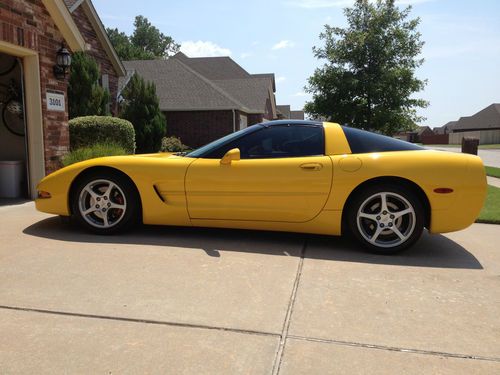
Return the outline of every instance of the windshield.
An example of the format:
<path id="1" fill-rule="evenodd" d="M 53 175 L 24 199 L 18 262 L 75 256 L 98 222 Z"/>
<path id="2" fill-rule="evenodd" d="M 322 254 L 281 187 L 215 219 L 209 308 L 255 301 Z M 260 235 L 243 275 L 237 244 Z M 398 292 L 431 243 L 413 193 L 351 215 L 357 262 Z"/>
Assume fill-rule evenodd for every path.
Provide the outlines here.
<path id="1" fill-rule="evenodd" d="M 210 143 L 195 150 L 185 155 L 186 157 L 199 158 L 203 157 L 205 155 L 210 153 L 214 150 L 241 137 L 254 132 L 261 129 L 261 125 L 254 125 L 238 131 L 227 135 Z"/>

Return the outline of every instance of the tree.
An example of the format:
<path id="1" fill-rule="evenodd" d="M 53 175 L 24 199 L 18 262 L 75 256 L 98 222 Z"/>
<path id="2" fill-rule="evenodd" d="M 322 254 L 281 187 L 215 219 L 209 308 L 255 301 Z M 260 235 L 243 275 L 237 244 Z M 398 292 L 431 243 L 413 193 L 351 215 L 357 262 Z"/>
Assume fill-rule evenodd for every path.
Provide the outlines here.
<path id="1" fill-rule="evenodd" d="M 424 44 L 420 39 L 421 35 L 417 30 L 420 19 L 408 19 L 411 10 L 410 6 L 402 10 L 395 6 L 394 0 L 378 0 L 374 3 L 367 0 L 356 0 L 354 7 L 344 9 L 348 24 L 346 28 L 326 26 L 320 37 L 325 43 L 323 48 L 313 47 L 314 56 L 320 59 L 325 59 L 326 63 L 309 78 L 306 90 L 314 95 L 311 102 L 306 103 L 305 110 L 314 117 L 325 117 L 340 123 L 346 123 L 354 127 L 377 131 L 391 135 L 400 130 L 409 130 L 415 128 L 416 123 L 425 119 L 417 115 L 416 108 L 428 106 L 428 101 L 414 98 L 413 94 L 423 89 L 426 82 L 415 77 L 415 70 L 423 63 L 423 59 L 418 57 Z"/>
<path id="2" fill-rule="evenodd" d="M 156 89 L 153 82 L 146 82 L 138 74 L 134 74 L 131 78 L 125 89 L 121 92 L 124 99 L 122 106 L 121 117 L 130 121 L 134 125 L 136 140 L 136 153 L 159 152 L 162 139 L 165 135 L 166 129 L 166 120 L 159 107 L 159 101 L 156 93 Z"/>
<path id="3" fill-rule="evenodd" d="M 124 32 L 120 32 L 117 28 L 113 29 L 107 28 L 108 35 L 119 57 L 123 60 L 146 60 L 158 58 L 165 58 L 178 52 L 180 46 L 174 41 L 172 37 L 165 35 L 149 22 L 147 18 L 139 15 L 135 17 L 134 25 L 135 29 L 131 36 L 127 36 Z"/>
<path id="4" fill-rule="evenodd" d="M 108 106 L 110 99 L 110 95 L 108 91 L 99 85 L 100 72 L 97 63 L 92 56 L 83 52 L 75 52 L 72 57 L 71 70 L 68 87 L 68 98 L 69 118 L 92 115 L 109 115 L 109 110 Z"/>

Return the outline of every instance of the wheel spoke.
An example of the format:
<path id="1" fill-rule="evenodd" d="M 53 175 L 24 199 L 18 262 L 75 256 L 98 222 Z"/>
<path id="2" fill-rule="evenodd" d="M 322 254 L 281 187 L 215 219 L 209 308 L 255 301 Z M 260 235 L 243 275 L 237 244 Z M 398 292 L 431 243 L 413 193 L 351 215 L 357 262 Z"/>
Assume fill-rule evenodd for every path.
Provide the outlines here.
<path id="1" fill-rule="evenodd" d="M 400 230 L 396 226 L 392 226 L 394 227 L 390 228 L 401 240 L 405 240 L 406 238 L 406 236 L 402 234 Z"/>
<path id="2" fill-rule="evenodd" d="M 108 214 L 109 211 L 105 211 L 107 212 L 103 212 L 102 215 L 103 219 L 103 223 L 104 227 L 109 227 Z"/>
<path id="3" fill-rule="evenodd" d="M 369 240 L 371 243 L 375 244 L 377 239 L 382 231 L 384 229 L 379 226 L 377 226 L 377 228 L 375 232 L 371 237 Z"/>
<path id="4" fill-rule="evenodd" d="M 401 217 L 405 215 L 413 213 L 413 209 L 409 208 L 408 208 L 401 211 L 391 213 L 395 216 L 396 219 Z"/>
<path id="5" fill-rule="evenodd" d="M 373 221 L 377 221 L 377 214 L 370 214 L 362 212 L 360 212 L 359 215 L 360 218 L 365 218 Z"/>
<path id="6" fill-rule="evenodd" d="M 120 209 L 124 210 L 126 206 L 123 204 L 118 204 L 111 202 L 111 206 L 109 206 L 109 209 L 115 208 L 116 209 Z"/>
<path id="7" fill-rule="evenodd" d="M 106 191 L 106 192 L 102 195 L 105 196 L 109 199 L 111 193 L 113 188 L 115 187 L 115 183 L 114 185 L 112 182 L 110 182 L 108 187 Z"/>
<path id="8" fill-rule="evenodd" d="M 93 212 L 98 211 L 98 209 L 94 207 L 91 207 L 81 213 L 84 215 L 87 215 Z"/>
<path id="9" fill-rule="evenodd" d="M 381 204 L 381 211 L 379 212 L 389 211 L 387 204 L 387 193 L 382 193 L 380 194 Z"/>
<path id="10" fill-rule="evenodd" d="M 96 199 L 99 195 L 94 192 L 88 185 L 84 190 L 88 193 L 90 194 L 93 199 Z"/>

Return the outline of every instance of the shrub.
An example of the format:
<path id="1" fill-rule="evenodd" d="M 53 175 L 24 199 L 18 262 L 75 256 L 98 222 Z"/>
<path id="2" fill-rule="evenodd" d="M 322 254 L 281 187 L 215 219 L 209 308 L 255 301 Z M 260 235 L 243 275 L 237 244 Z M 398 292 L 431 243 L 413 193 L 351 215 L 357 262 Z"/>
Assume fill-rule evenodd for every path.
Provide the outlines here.
<path id="1" fill-rule="evenodd" d="M 110 156 L 125 155 L 126 153 L 125 149 L 121 146 L 116 144 L 97 144 L 87 147 L 82 147 L 72 151 L 64 156 L 62 159 L 62 164 L 66 166 L 82 161 L 90 159 L 99 157 Z"/>
<path id="2" fill-rule="evenodd" d="M 147 82 L 137 74 L 134 74 L 121 94 L 123 99 L 120 117 L 127 119 L 133 124 L 136 136 L 137 152 L 140 153 L 159 152 L 161 145 L 161 141 L 166 132 L 166 121 L 164 116 L 159 107 L 159 100 L 156 94 L 156 89 L 153 82 Z"/>
<path id="3" fill-rule="evenodd" d="M 134 153 L 135 147 L 135 132 L 132 124 L 126 120 L 108 116 L 86 116 L 72 119 L 69 123 L 70 142 L 71 150 L 75 150 L 79 148 L 92 146 L 96 144 L 115 144 L 120 146 L 128 153 Z"/>
<path id="4" fill-rule="evenodd" d="M 68 84 L 68 98 L 69 118 L 75 118 L 80 116 L 95 115 L 105 115 L 109 114 L 109 106 L 110 96 L 109 91 L 98 84 L 98 80 L 101 75 L 96 61 L 90 54 L 83 52 L 75 52 L 72 57 L 71 71 Z"/>
<path id="5" fill-rule="evenodd" d="M 179 152 L 186 151 L 190 149 L 189 147 L 183 144 L 179 138 L 173 136 L 171 137 L 165 137 L 162 139 L 161 146 L 161 152 Z"/>

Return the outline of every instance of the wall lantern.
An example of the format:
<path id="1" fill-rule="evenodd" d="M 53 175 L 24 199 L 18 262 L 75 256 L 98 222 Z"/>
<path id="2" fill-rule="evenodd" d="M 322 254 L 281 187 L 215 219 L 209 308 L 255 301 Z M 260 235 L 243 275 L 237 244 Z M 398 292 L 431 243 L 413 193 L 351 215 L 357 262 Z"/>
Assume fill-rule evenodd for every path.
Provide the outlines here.
<path id="1" fill-rule="evenodd" d="M 60 49 L 57 51 L 56 60 L 56 64 L 53 68 L 55 77 L 58 79 L 64 79 L 69 68 L 71 64 L 71 53 L 62 45 Z"/>

